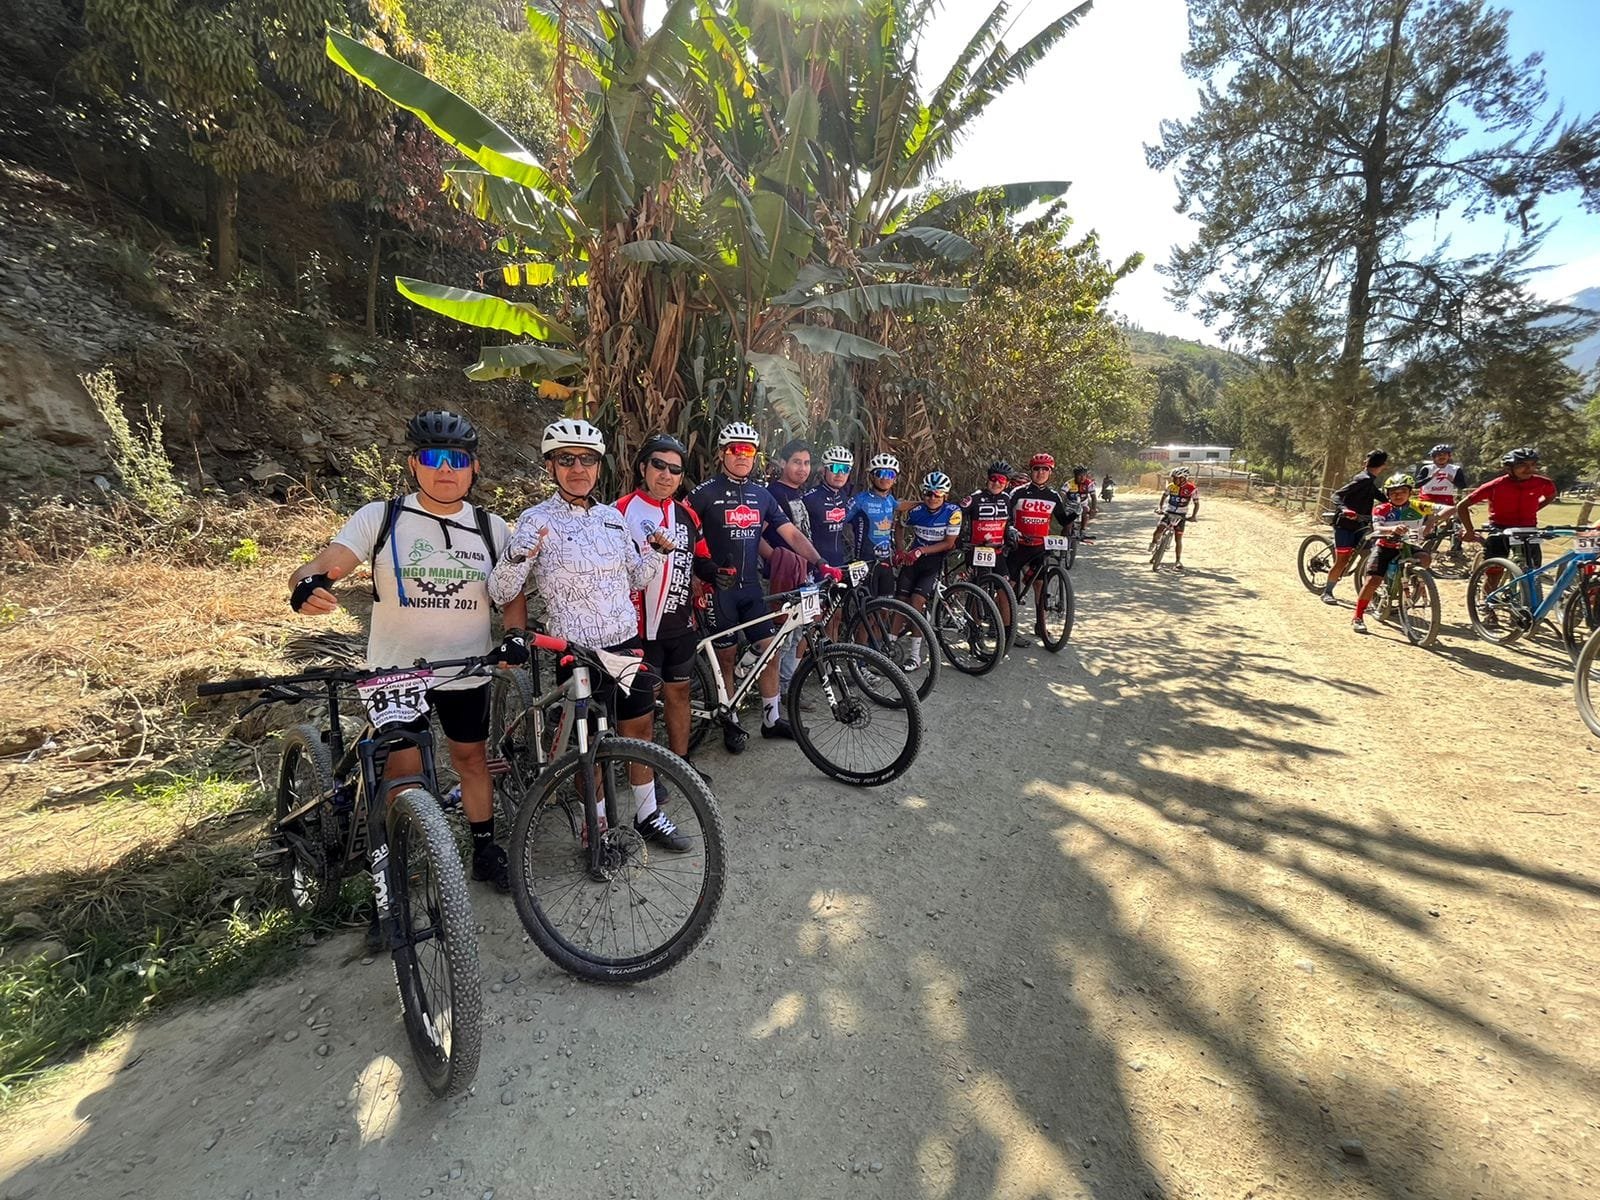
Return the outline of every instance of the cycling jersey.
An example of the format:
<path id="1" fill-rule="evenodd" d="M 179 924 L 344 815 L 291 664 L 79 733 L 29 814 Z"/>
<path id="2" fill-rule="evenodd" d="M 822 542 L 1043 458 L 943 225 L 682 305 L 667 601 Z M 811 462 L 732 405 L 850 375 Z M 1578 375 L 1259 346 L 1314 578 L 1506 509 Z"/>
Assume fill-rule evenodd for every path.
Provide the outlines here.
<path id="1" fill-rule="evenodd" d="M 1404 505 L 1398 506 L 1388 502 L 1379 503 L 1373 507 L 1372 516 L 1375 528 L 1386 525 L 1424 521 L 1433 516 L 1440 510 L 1437 505 L 1413 498 Z M 1378 537 L 1378 545 L 1389 548 L 1398 548 L 1402 539 Z"/>
<path id="2" fill-rule="evenodd" d="M 972 494 L 963 504 L 964 524 L 972 545 L 996 547 L 1004 544 L 1007 531 L 1012 519 L 1013 497 L 1005 490 L 997 494 L 984 490 Z"/>
<path id="3" fill-rule="evenodd" d="M 764 527 L 778 528 L 790 524 L 791 520 L 766 488 L 756 483 L 736 481 L 720 473 L 698 487 L 687 497 L 686 504 L 699 518 L 708 558 L 719 568 L 734 567 L 738 585 L 759 583 L 759 544 Z"/>
<path id="4" fill-rule="evenodd" d="M 1176 487 L 1169 483 L 1163 492 L 1162 499 L 1163 511 L 1171 513 L 1186 513 L 1197 492 L 1197 486 L 1192 482 L 1187 481 Z"/>
<path id="5" fill-rule="evenodd" d="M 767 489 L 782 509 L 809 539 L 811 535 L 810 516 L 804 504 L 804 492 L 780 480 L 775 480 L 766 485 Z M 774 548 L 789 548 L 775 527 L 768 527 L 763 534 L 765 540 Z"/>
<path id="6" fill-rule="evenodd" d="M 893 555 L 893 530 L 899 504 L 892 494 L 880 494 L 869 489 L 858 493 L 852 498 L 846 517 L 853 530 L 857 555 L 865 557 L 869 554 L 876 559 L 887 560 Z"/>
<path id="7" fill-rule="evenodd" d="M 825 484 L 819 484 L 803 496 L 804 509 L 809 518 L 811 540 L 825 563 L 841 568 L 845 561 L 844 531 L 846 526 L 851 499 L 844 490 L 831 488 Z"/>
<path id="8" fill-rule="evenodd" d="M 1062 495 L 1051 488 L 1030 483 L 1012 493 L 1014 503 L 1013 518 L 1019 542 L 1027 546 L 1039 546 L 1050 532 L 1052 519 L 1065 530 L 1070 529 L 1071 522 L 1065 511 Z"/>
<path id="9" fill-rule="evenodd" d="M 940 561 L 949 550 L 935 551 L 928 549 L 952 536 L 959 536 L 962 523 L 962 513 L 960 508 L 947 500 L 937 509 L 930 509 L 925 503 L 917 505 L 909 511 L 906 517 L 906 523 L 912 534 L 916 547 L 921 550 L 921 561 Z"/>
<path id="10" fill-rule="evenodd" d="M 1430 462 L 1419 465 L 1414 474 L 1418 495 L 1423 499 L 1439 503 L 1453 504 L 1459 493 L 1467 487 L 1467 475 L 1461 467 L 1453 463 L 1440 466 Z"/>
<path id="11" fill-rule="evenodd" d="M 1363 469 L 1341 488 L 1333 492 L 1332 499 L 1339 512 L 1336 522 L 1348 528 L 1365 523 L 1370 516 L 1374 505 L 1385 499 L 1379 480 L 1370 470 Z M 1345 517 L 1342 512 L 1347 509 L 1357 514 L 1356 519 Z"/>
<path id="12" fill-rule="evenodd" d="M 639 631 L 647 639 L 665 638 L 687 632 L 692 626 L 692 566 L 694 556 L 708 554 L 696 515 L 681 502 L 671 499 L 659 502 L 640 489 L 620 499 L 616 506 L 629 532 L 642 549 L 646 549 L 646 537 L 658 528 L 672 538 L 677 549 L 664 561 L 655 579 L 642 590 L 632 594 L 639 615 Z"/>
<path id="13" fill-rule="evenodd" d="M 1520 482 L 1508 473 L 1484 483 L 1470 493 L 1463 502 L 1469 507 L 1488 501 L 1490 523 L 1505 528 L 1537 526 L 1539 509 L 1556 497 L 1557 490 L 1552 480 L 1537 473 Z"/>

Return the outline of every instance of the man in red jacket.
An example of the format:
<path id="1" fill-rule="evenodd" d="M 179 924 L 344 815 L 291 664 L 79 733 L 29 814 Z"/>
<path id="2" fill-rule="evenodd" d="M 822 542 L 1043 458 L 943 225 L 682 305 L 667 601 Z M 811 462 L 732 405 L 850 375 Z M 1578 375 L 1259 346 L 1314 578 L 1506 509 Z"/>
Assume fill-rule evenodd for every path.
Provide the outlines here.
<path id="1" fill-rule="evenodd" d="M 1455 515 L 1462 523 L 1464 541 L 1483 541 L 1485 557 L 1507 557 L 1511 546 L 1509 537 L 1502 533 L 1492 534 L 1485 539 L 1474 530 L 1469 510 L 1472 506 L 1488 501 L 1490 523 L 1501 529 L 1536 527 L 1539 511 L 1557 497 L 1557 490 L 1553 480 L 1536 472 L 1540 462 L 1537 450 L 1531 447 L 1519 447 L 1505 454 L 1501 461 L 1507 472 L 1487 481 L 1468 494 L 1454 509 Z M 1525 545 L 1528 570 L 1542 565 L 1542 547 L 1533 541 Z"/>

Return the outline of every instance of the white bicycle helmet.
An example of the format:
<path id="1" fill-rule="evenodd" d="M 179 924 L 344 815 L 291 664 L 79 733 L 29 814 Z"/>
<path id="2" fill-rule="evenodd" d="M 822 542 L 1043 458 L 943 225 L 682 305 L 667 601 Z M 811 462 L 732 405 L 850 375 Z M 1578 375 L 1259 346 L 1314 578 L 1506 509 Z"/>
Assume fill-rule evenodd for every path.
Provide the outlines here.
<path id="1" fill-rule="evenodd" d="M 949 476 L 939 471 L 935 470 L 925 475 L 922 481 L 922 488 L 924 492 L 939 492 L 948 493 L 952 486 L 952 482 Z"/>
<path id="2" fill-rule="evenodd" d="M 885 453 L 880 453 L 872 458 L 868 465 L 869 471 L 886 470 L 899 471 L 900 467 L 898 459 L 893 455 Z"/>
<path id="3" fill-rule="evenodd" d="M 744 443 L 759 446 L 759 435 L 756 429 L 748 423 L 742 422 L 732 422 L 722 427 L 718 437 L 718 445 L 719 449 L 735 443 Z"/>
<path id="4" fill-rule="evenodd" d="M 547 426 L 542 437 L 541 452 L 547 458 L 554 450 L 564 447 L 579 447 L 591 449 L 604 456 L 606 448 L 603 434 L 598 428 L 586 420 L 571 418 L 562 418 Z"/>
<path id="5" fill-rule="evenodd" d="M 842 446 L 835 445 L 828 448 L 822 455 L 822 464 L 827 465 L 836 465 L 853 466 L 853 455 L 850 450 Z"/>

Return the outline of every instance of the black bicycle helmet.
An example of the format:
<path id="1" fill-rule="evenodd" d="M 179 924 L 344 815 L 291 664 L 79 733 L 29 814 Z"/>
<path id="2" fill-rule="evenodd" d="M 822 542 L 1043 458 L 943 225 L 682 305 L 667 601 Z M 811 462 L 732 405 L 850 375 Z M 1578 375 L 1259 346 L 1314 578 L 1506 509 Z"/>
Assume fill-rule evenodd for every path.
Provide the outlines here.
<path id="1" fill-rule="evenodd" d="M 416 415 L 408 423 L 406 432 L 408 441 L 417 448 L 457 448 L 476 454 L 479 440 L 477 431 L 470 421 L 462 415 L 444 410 L 429 410 Z"/>
<path id="2" fill-rule="evenodd" d="M 987 472 L 988 476 L 1003 475 L 1009 479 L 1015 472 L 1011 464 L 1004 460 L 996 460 L 988 466 Z"/>
<path id="3" fill-rule="evenodd" d="M 1529 446 L 1523 446 L 1511 450 L 1502 456 L 1501 464 L 1508 468 L 1518 463 L 1525 462 L 1540 462 L 1540 457 L 1536 448 Z"/>
<path id="4" fill-rule="evenodd" d="M 1433 446 L 1427 454 L 1431 458 L 1440 454 L 1453 454 L 1453 446 L 1447 444 L 1441 443 Z"/>
<path id="5" fill-rule="evenodd" d="M 684 465 L 688 464 L 689 454 L 687 448 L 678 438 L 666 433 L 660 433 L 651 436 L 641 445 L 635 457 L 635 467 L 643 464 L 651 454 L 669 450 L 678 454 Z"/>
<path id="6" fill-rule="evenodd" d="M 1080 478 L 1089 474 L 1089 468 L 1085 465 L 1079 464 L 1072 467 L 1072 473 L 1075 478 Z"/>

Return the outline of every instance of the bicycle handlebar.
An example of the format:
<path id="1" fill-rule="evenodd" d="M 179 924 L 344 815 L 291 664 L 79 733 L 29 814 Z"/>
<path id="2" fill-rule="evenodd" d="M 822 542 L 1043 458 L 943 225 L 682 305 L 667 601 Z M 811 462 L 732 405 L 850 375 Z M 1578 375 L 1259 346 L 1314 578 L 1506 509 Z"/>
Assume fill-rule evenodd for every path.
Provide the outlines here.
<path id="1" fill-rule="evenodd" d="M 496 664 L 500 660 L 492 656 L 477 656 L 466 658 L 430 661 L 420 660 L 408 666 L 322 669 L 291 675 L 268 677 L 248 677 L 203 683 L 197 686 L 197 695 L 206 696 L 294 687 L 306 684 L 352 684 L 380 675 L 402 673 L 419 670 L 446 670 L 459 667 L 465 668 L 457 678 L 473 673 L 474 669 Z M 567 642 L 540 634 L 533 639 L 541 649 L 554 650 L 567 648 Z"/>

